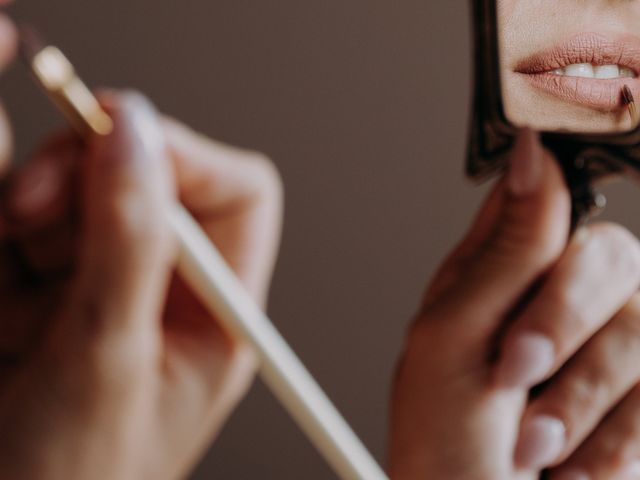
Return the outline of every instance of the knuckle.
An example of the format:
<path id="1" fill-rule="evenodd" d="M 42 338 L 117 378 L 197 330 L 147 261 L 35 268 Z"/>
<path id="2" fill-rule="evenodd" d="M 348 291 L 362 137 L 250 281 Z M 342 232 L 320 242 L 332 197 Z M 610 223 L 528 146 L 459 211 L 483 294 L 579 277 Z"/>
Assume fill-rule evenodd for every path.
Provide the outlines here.
<path id="1" fill-rule="evenodd" d="M 48 351 L 53 355 L 71 363 L 74 370 L 79 367 L 96 388 L 113 390 L 118 388 L 124 390 L 129 388 L 143 376 L 147 378 L 160 359 L 160 339 L 157 334 L 143 330 L 134 330 L 123 325 L 118 326 L 115 318 L 107 305 L 95 295 L 89 295 L 78 302 L 74 308 L 68 312 L 70 322 L 65 328 L 59 329 L 48 344 Z M 79 339 L 74 348 L 66 347 L 69 335 Z"/>
<path id="2" fill-rule="evenodd" d="M 577 332 L 584 333 L 589 327 L 591 323 L 591 317 L 588 311 L 572 289 L 568 288 L 561 288 L 557 287 L 549 290 L 545 298 L 548 307 L 550 311 L 557 312 L 558 318 L 562 319 L 561 323 L 553 319 L 544 319 L 544 324 L 554 331 L 550 332 L 558 341 L 562 338 L 572 339 L 574 335 L 570 332 Z M 562 350 L 562 344 L 558 347 Z"/>
<path id="3" fill-rule="evenodd" d="M 534 228 L 516 219 L 507 219 L 500 227 L 489 243 L 489 249 L 495 251 L 501 256 L 520 263 L 524 266 L 540 270 L 545 269 L 557 260 L 563 251 L 566 240 L 566 234 L 563 230 L 552 225 L 542 228 Z"/>
<path id="4" fill-rule="evenodd" d="M 634 235 L 630 233 L 627 229 L 615 224 L 608 223 L 594 226 L 591 231 L 590 240 L 585 248 L 587 250 L 591 250 L 598 253 L 609 269 L 619 272 L 624 275 L 633 278 L 636 282 L 640 282 L 640 244 Z"/>
<path id="5" fill-rule="evenodd" d="M 580 438 L 584 429 L 588 427 L 594 412 L 599 411 L 604 393 L 604 389 L 601 384 L 595 382 L 590 378 L 580 378 L 572 381 L 559 390 L 554 391 L 549 397 L 543 397 L 535 408 L 534 413 L 548 415 L 561 421 L 566 431 L 566 438 L 570 444 Z"/>
<path id="6" fill-rule="evenodd" d="M 394 390 L 414 391 L 416 385 L 425 388 L 436 386 L 443 391 L 451 388 L 455 388 L 459 381 L 464 381 L 471 375 L 477 375 L 481 376 L 485 374 L 483 360 L 486 360 L 487 352 L 485 346 L 479 347 L 471 346 L 461 354 L 460 343 L 449 341 L 460 333 L 456 322 L 445 321 L 438 313 L 428 312 L 419 315 L 411 324 L 405 336 L 404 343 L 394 369 L 392 379 Z"/>
<path id="7" fill-rule="evenodd" d="M 610 445 L 603 445 L 609 455 L 605 455 L 604 467 L 611 472 L 619 472 L 630 471 L 634 465 L 630 462 L 629 453 L 623 448 L 621 448 L 620 439 L 615 439 L 615 448 L 612 444 L 614 439 L 611 439 L 606 442 Z M 633 445 L 633 439 L 628 439 Z M 631 476 L 626 478 L 632 478 Z"/>
<path id="8" fill-rule="evenodd" d="M 237 190 L 236 194 L 244 201 L 256 201 L 273 200 L 280 203 L 284 194 L 283 180 L 274 162 L 266 155 L 260 152 L 240 149 L 235 147 L 222 146 L 210 140 L 203 137 L 206 146 L 203 157 L 210 166 L 199 180 L 199 187 L 216 189 L 222 180 L 218 170 L 219 160 L 224 157 L 225 162 L 231 162 L 242 176 L 242 182 L 236 186 Z"/>
<path id="9" fill-rule="evenodd" d="M 619 322 L 617 323 L 621 326 L 622 334 L 625 338 L 640 339 L 640 293 L 637 293 L 632 296 L 628 302 L 619 313 L 616 318 Z"/>
<path id="10" fill-rule="evenodd" d="M 82 344 L 85 349 L 80 351 L 88 356 L 91 364 L 96 366 L 113 365 L 127 368 L 145 364 L 145 360 L 149 359 L 155 355 L 159 340 L 155 331 L 149 331 L 143 328 L 134 328 L 127 322 L 123 322 L 117 317 L 121 315 L 113 307 L 101 294 L 96 288 L 89 289 L 85 286 L 84 290 L 75 301 L 75 305 L 68 313 L 76 331 L 82 339 Z"/>
<path id="11" fill-rule="evenodd" d="M 438 313 L 427 309 L 415 318 L 408 327 L 403 348 L 403 356 L 406 358 L 416 356 L 420 358 L 431 358 L 435 359 L 454 358 L 459 356 L 459 349 L 455 342 L 443 341 L 443 339 L 451 338 L 455 334 L 456 326 L 455 322 L 443 321 Z"/>
<path id="12" fill-rule="evenodd" d="M 610 384 L 606 380 L 605 372 L 596 366 L 585 371 L 569 385 L 568 396 L 570 400 L 569 405 L 573 412 L 571 416 L 576 420 L 571 422 L 574 429 L 576 423 L 582 420 L 592 412 L 598 412 L 609 397 L 612 392 Z"/>
<path id="13" fill-rule="evenodd" d="M 145 201 L 139 195 L 134 194 L 130 195 L 124 195 L 114 201 L 110 210 L 111 218 L 107 220 L 110 226 L 109 232 L 119 249 L 124 247 L 125 251 L 134 250 L 139 254 L 145 256 L 154 256 L 168 244 L 171 237 L 166 212 L 157 204 Z"/>
<path id="14" fill-rule="evenodd" d="M 116 95 L 116 97 L 120 107 L 135 107 L 141 105 L 148 105 L 149 101 L 146 95 L 145 95 L 140 91 L 132 88 L 128 88 L 119 91 Z"/>
<path id="15" fill-rule="evenodd" d="M 251 378 L 255 373 L 257 366 L 257 360 L 255 352 L 248 345 L 235 343 L 228 349 L 228 361 L 227 363 L 228 367 L 226 376 L 230 379 L 244 379 Z"/>
<path id="16" fill-rule="evenodd" d="M 89 343 L 88 361 L 91 368 L 96 373 L 98 377 L 112 384 L 116 384 L 120 382 L 129 383 L 131 377 L 135 378 L 148 371 L 152 368 L 157 352 L 156 346 L 149 337 L 138 335 L 111 335 Z"/>
<path id="17" fill-rule="evenodd" d="M 211 397 L 211 403 L 220 405 L 225 403 L 232 405 L 247 392 L 255 375 L 258 364 L 257 357 L 253 349 L 247 344 L 231 341 L 219 346 L 218 354 L 222 356 L 222 364 L 216 362 L 216 369 L 215 374 L 208 377 L 212 383 L 210 391 Z"/>
<path id="18" fill-rule="evenodd" d="M 259 180 L 258 184 L 270 192 L 276 192 L 281 195 L 283 188 L 283 181 L 279 171 L 273 161 L 266 155 L 262 153 L 253 151 L 251 152 L 245 152 L 244 157 L 246 161 L 250 166 Z"/>
<path id="19" fill-rule="evenodd" d="M 406 335 L 404 351 L 412 350 L 416 346 L 429 342 L 433 335 L 433 323 L 428 321 L 426 315 L 422 315 L 410 323 Z"/>

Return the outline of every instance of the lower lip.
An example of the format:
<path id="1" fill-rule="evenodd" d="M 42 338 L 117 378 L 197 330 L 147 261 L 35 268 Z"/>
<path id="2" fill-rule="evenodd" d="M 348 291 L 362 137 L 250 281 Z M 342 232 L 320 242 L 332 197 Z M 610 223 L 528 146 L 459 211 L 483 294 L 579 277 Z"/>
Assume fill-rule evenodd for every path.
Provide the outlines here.
<path id="1" fill-rule="evenodd" d="M 640 98 L 640 79 L 634 78 L 601 79 L 563 76 L 550 73 L 542 73 L 538 74 L 522 74 L 537 88 L 560 99 L 605 112 L 611 112 L 624 108 L 622 100 L 622 89 L 626 85 L 630 88 L 635 98 Z"/>

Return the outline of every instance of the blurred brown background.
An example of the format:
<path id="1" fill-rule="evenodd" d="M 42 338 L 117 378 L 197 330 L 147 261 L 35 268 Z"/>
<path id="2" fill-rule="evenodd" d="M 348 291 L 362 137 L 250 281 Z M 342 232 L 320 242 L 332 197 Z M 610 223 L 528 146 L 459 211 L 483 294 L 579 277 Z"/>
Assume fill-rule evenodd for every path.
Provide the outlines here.
<path id="1" fill-rule="evenodd" d="M 441 258 L 462 233 L 483 193 L 462 178 L 471 83 L 468 5 L 463 1 L 305 0 L 186 0 L 36 1 L 20 0 L 11 10 L 19 18 L 37 24 L 44 34 L 64 49 L 93 86 L 133 87 L 147 93 L 161 108 L 217 139 L 265 151 L 279 167 L 286 185 L 287 209 L 282 251 L 274 282 L 269 314 L 374 454 L 384 462 L 390 380 L 405 328 L 427 280 Z M 330 479 L 334 476 L 265 388 L 258 383 L 195 473 L 192 479 Z M 24 157 L 43 133 L 61 122 L 18 66 L 3 78 L 1 92 L 15 120 L 19 158 Z M 630 206 L 636 187 L 624 186 L 612 194 L 609 217 L 622 219 L 638 232 L 640 223 Z"/>

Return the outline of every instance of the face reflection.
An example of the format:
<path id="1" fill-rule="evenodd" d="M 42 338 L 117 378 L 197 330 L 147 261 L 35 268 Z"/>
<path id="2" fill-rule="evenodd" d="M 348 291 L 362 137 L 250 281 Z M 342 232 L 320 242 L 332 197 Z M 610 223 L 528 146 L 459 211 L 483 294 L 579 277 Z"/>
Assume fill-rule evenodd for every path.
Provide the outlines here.
<path id="1" fill-rule="evenodd" d="M 497 0 L 498 12 L 503 99 L 506 116 L 513 123 L 520 126 L 526 125 L 541 130 L 566 130 L 580 132 L 599 132 L 628 131 L 634 126 L 622 99 L 622 89 L 627 84 L 636 100 L 640 101 L 640 0 Z"/>

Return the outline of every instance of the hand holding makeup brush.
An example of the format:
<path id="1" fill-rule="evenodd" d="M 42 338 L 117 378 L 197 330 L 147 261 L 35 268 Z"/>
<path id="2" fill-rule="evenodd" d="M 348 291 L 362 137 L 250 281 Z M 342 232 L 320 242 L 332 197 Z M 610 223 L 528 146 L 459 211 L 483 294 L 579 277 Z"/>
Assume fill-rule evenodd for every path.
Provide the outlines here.
<path id="1" fill-rule="evenodd" d="M 138 94 L 103 94 L 102 103 L 114 120 L 114 133 L 81 146 L 73 136 L 62 136 L 45 145 L 23 169 L 10 176 L 2 202 L 7 229 L 0 238 L 0 300 L 2 311 L 0 325 L 0 478 L 30 479 L 173 479 L 185 476 L 214 437 L 251 382 L 255 366 L 253 355 L 245 346 L 229 338 L 174 273 L 175 243 L 165 215 L 178 195 L 221 250 L 249 291 L 260 303 L 264 302 L 277 248 L 281 213 L 281 187 L 273 167 L 259 155 L 211 142 L 174 121 L 160 119 L 148 102 Z"/>

